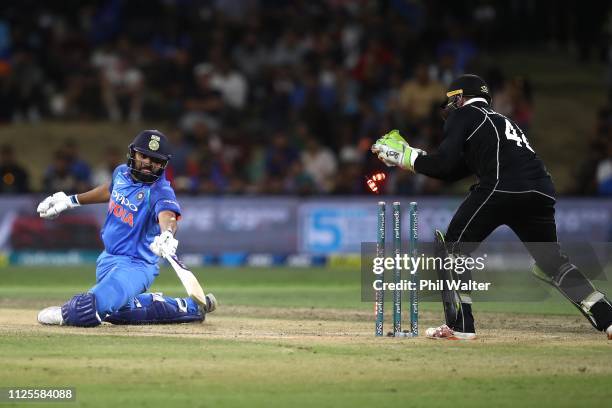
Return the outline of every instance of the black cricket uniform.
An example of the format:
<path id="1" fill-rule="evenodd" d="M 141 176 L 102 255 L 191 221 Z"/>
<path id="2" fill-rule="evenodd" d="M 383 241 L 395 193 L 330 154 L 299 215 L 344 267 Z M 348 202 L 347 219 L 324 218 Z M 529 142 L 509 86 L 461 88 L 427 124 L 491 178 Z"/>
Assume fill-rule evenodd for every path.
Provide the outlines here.
<path id="1" fill-rule="evenodd" d="M 534 151 L 520 128 L 510 119 L 492 110 L 483 98 L 479 98 L 451 112 L 445 124 L 444 131 L 445 138 L 435 154 L 419 156 L 414 163 L 415 171 L 431 177 L 449 181 L 454 181 L 475 173 L 479 180 L 452 218 L 446 234 L 446 241 L 451 249 L 467 254 L 474 249 L 473 245 L 459 248 L 456 243 L 480 243 L 500 225 L 508 225 L 523 242 L 557 242 L 554 214 L 555 192 L 552 180 L 543 163 Z M 556 269 L 567 260 L 557 252 L 556 260 L 545 269 Z M 533 254 L 538 264 L 551 263 L 550 254 L 543 258 Z"/>
<path id="2" fill-rule="evenodd" d="M 445 238 L 445 249 L 453 253 L 467 255 L 500 225 L 506 225 L 512 229 L 526 246 L 539 267 L 534 270 L 535 275 L 557 288 L 600 331 L 609 331 L 608 337 L 612 339 L 612 304 L 562 252 L 557 241 L 555 210 L 556 194 L 552 180 L 543 163 L 530 145 L 522 130 L 510 119 L 492 110 L 488 103 L 491 99 L 486 83 L 478 76 L 467 74 L 459 77 L 451 84 L 447 93 L 449 100 L 447 108 L 453 108 L 444 126 L 444 139 L 436 153 L 429 155 L 418 155 L 413 166 L 415 171 L 428 176 L 449 181 L 455 181 L 472 174 L 478 176 L 479 182 L 470 188 L 470 192 L 451 220 Z M 443 292 L 443 299 L 447 324 L 452 329 L 459 332 L 475 333 L 469 292 L 449 296 Z M 462 280 L 471 279 L 471 274 L 469 270 L 458 278 Z M 453 307 L 455 296 L 459 297 L 461 308 Z M 530 243 L 551 243 L 548 245 L 530 245 Z M 458 107 L 459 101 L 471 98 Z"/>

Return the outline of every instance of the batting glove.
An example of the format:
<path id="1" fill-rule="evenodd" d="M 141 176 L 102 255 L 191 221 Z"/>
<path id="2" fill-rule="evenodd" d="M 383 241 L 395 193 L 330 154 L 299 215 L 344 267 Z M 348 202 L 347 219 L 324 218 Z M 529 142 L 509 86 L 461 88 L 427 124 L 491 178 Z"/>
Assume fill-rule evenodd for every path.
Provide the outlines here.
<path id="1" fill-rule="evenodd" d="M 425 151 L 411 147 L 401 135 L 398 130 L 393 130 L 380 138 L 371 146 L 371 151 L 382 161 L 389 167 L 398 166 L 403 169 L 406 169 L 414 172 L 414 162 L 419 155 L 426 155 Z"/>
<path id="2" fill-rule="evenodd" d="M 175 255 L 178 245 L 178 240 L 175 239 L 171 231 L 168 230 L 155 237 L 153 241 L 149 247 L 154 254 L 161 257 L 171 256 Z"/>
<path id="3" fill-rule="evenodd" d="M 64 192 L 58 192 L 46 198 L 38 205 L 37 210 L 41 218 L 50 219 L 56 218 L 62 212 L 68 209 L 77 208 L 80 204 L 76 196 L 76 195 L 67 196 Z"/>

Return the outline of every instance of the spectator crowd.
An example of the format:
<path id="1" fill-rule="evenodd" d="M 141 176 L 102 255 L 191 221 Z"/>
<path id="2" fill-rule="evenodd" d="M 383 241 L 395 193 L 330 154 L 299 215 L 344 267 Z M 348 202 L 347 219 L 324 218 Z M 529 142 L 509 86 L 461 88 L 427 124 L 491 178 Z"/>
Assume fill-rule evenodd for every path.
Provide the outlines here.
<path id="1" fill-rule="evenodd" d="M 351 1 L 179 0 L 125 1 L 117 0 L 44 2 L 25 0 L 4 5 L 0 20 L 0 121 L 7 123 L 46 120 L 103 120 L 149 124 L 165 123 L 176 150 L 167 176 L 182 193 L 261 194 L 366 194 L 364 177 L 383 168 L 368 150 L 373 140 L 392 128 L 399 128 L 415 146 L 428 150 L 440 142 L 442 125 L 438 113 L 448 85 L 455 76 L 468 71 L 478 71 L 488 79 L 498 111 L 514 118 L 527 131 L 534 115 L 529 79 L 505 77 L 500 68 L 484 65 L 480 57 L 494 44 L 510 44 L 518 39 L 508 37 L 503 23 L 519 16 L 528 2 L 514 2 L 511 12 L 493 2 L 468 2 L 466 7 L 441 1 Z M 76 154 L 79 141 L 68 141 L 51 159 L 43 181 L 44 191 L 78 191 L 108 179 L 111 167 L 123 161 L 124 146 L 109 147 L 103 167 L 93 169 Z M 28 173 L 16 163 L 10 144 L 0 149 L 2 192 L 28 191 Z M 433 194 L 444 187 L 434 181 L 391 171 L 387 192 Z"/>

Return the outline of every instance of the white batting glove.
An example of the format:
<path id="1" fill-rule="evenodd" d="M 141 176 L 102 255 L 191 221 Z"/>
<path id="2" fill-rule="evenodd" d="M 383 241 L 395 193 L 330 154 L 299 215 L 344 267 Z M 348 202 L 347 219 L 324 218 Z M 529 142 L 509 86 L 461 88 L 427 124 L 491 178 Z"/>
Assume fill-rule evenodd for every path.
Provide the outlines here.
<path id="1" fill-rule="evenodd" d="M 178 245 L 178 240 L 175 239 L 171 231 L 168 230 L 155 237 L 153 241 L 149 246 L 152 252 L 158 256 L 162 257 L 175 255 Z"/>
<path id="2" fill-rule="evenodd" d="M 50 219 L 56 218 L 62 212 L 68 209 L 71 209 L 80 206 L 76 195 L 68 196 L 63 192 L 58 192 L 46 198 L 38 205 L 37 210 L 41 218 Z"/>

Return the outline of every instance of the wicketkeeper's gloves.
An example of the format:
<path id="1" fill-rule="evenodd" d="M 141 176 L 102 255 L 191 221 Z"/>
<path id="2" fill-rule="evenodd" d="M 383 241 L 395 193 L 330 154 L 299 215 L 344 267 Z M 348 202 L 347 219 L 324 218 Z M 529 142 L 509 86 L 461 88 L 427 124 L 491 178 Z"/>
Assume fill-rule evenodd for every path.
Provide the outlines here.
<path id="1" fill-rule="evenodd" d="M 403 169 L 409 170 L 414 172 L 414 162 L 419 155 L 426 155 L 425 151 L 410 146 L 397 130 L 393 130 L 378 139 L 372 146 L 371 151 L 382 161 L 389 167 L 398 166 Z"/>

